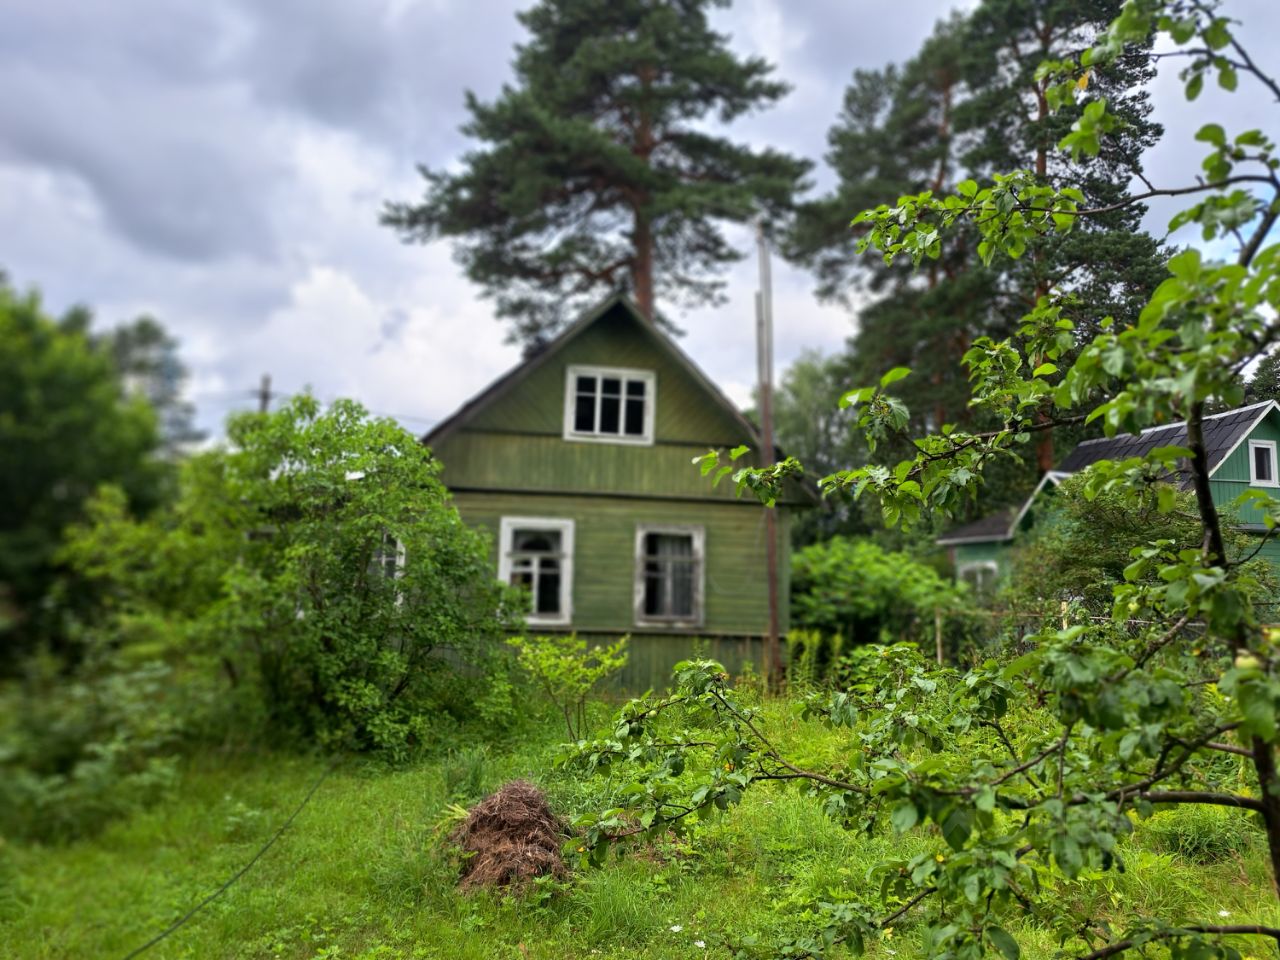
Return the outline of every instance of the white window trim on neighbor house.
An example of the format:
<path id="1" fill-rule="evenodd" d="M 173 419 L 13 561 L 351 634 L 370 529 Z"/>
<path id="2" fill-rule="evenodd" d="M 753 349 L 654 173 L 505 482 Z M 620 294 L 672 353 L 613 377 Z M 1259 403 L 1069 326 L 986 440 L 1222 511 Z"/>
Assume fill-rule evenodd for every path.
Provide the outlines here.
<path id="1" fill-rule="evenodd" d="M 964 581 L 965 574 L 975 571 L 987 571 L 991 575 L 987 583 L 982 582 L 984 578 L 980 577 L 974 585 L 975 589 L 980 592 L 988 590 L 995 585 L 999 577 L 999 564 L 993 560 L 977 560 L 957 565 L 955 575 L 957 581 Z"/>
<path id="2" fill-rule="evenodd" d="M 634 603 L 634 621 L 637 626 L 652 626 L 694 628 L 703 626 L 705 619 L 705 579 L 706 573 L 705 528 L 697 525 L 637 524 L 635 542 Z M 687 535 L 692 538 L 693 557 L 695 566 L 694 587 L 694 609 L 692 615 L 686 618 L 645 615 L 645 537 L 649 534 Z"/>
<path id="3" fill-rule="evenodd" d="M 652 445 L 654 441 L 654 418 L 656 406 L 656 375 L 654 371 L 641 369 L 583 365 L 569 365 L 566 369 L 563 435 L 565 440 L 635 445 Z M 580 431 L 574 428 L 577 402 L 577 380 L 578 376 L 595 377 L 598 383 L 601 378 L 619 378 L 622 383 L 618 433 L 604 433 L 599 430 L 600 413 L 599 390 L 596 395 L 595 428 L 591 431 Z M 639 436 L 625 434 L 626 412 L 626 385 L 628 381 L 645 383 L 643 431 Z"/>
<path id="4" fill-rule="evenodd" d="M 555 617 L 530 613 L 525 616 L 526 624 L 533 626 L 568 626 L 572 620 L 572 596 L 574 545 L 574 521 L 570 519 L 537 517 L 513 517 L 503 516 L 500 521 L 498 576 L 503 583 L 510 584 L 512 571 L 513 534 L 518 530 L 534 530 L 559 532 L 561 541 L 559 601 L 560 611 Z"/>
<path id="5" fill-rule="evenodd" d="M 1280 487 L 1280 481 L 1277 477 L 1277 445 L 1275 441 L 1267 440 L 1248 440 L 1250 483 L 1257 486 Z M 1259 448 L 1267 450 L 1269 455 L 1270 479 L 1260 479 L 1257 475 L 1256 465 L 1257 461 L 1255 450 Z"/>

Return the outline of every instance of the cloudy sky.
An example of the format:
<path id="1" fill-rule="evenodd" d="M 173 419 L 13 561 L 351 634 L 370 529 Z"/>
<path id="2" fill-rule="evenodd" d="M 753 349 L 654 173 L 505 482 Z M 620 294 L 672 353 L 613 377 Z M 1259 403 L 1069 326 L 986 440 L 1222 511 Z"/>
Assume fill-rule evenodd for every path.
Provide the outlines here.
<path id="1" fill-rule="evenodd" d="M 281 392 L 310 388 L 323 399 L 348 395 L 418 431 L 442 417 L 519 359 L 484 301 L 459 273 L 447 245 L 405 246 L 376 220 L 383 199 L 413 199 L 422 193 L 414 165 L 447 166 L 461 153 L 464 90 L 490 98 L 508 77 L 512 48 L 521 35 L 509 0 L 5 0 L 0 55 L 0 265 L 19 286 L 38 286 L 53 311 L 84 302 L 106 323 L 152 313 L 181 338 L 202 425 L 215 431 L 228 410 L 249 407 L 251 390 L 266 371 Z M 795 89 L 780 107 L 737 124 L 737 137 L 818 158 L 852 69 L 907 58 L 955 3 L 950 0 L 740 0 L 717 18 L 737 50 L 769 57 Z M 732 274 L 729 305 L 676 318 L 688 329 L 684 347 L 737 401 L 747 402 L 752 376 L 754 263 L 749 259 Z M 1170 69 L 1156 83 L 1157 116 L 1169 130 L 1166 144 L 1149 163 L 1155 182 L 1183 182 L 1200 151 L 1186 146 L 1198 124 L 1214 118 L 1228 127 L 1280 126 L 1258 108 L 1261 96 L 1227 98 L 1210 91 L 1188 110 Z M 847 314 L 813 301 L 810 278 L 774 263 L 779 368 L 808 346 L 835 350 L 852 330 Z M 1280 67 L 1280 5 L 1274 0 L 1226 0 L 1225 11 L 1245 21 L 1251 49 L 1262 64 Z M 751 241 L 745 232 L 733 235 L 745 250 Z"/>

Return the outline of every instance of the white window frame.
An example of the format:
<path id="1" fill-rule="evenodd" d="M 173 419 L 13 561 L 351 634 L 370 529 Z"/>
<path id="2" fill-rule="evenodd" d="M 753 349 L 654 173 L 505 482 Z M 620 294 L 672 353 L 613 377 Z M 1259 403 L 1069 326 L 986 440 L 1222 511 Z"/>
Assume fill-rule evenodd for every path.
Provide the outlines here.
<path id="1" fill-rule="evenodd" d="M 573 441 L 634 445 L 652 445 L 654 441 L 654 421 L 656 406 L 656 373 L 652 370 L 586 365 L 570 365 L 566 367 L 563 430 L 563 439 Z M 620 428 L 625 428 L 626 401 L 626 380 L 645 382 L 645 404 L 642 436 L 629 436 L 624 433 L 614 434 L 576 431 L 575 426 L 576 398 L 576 380 L 579 376 L 620 378 L 623 382 L 619 422 Z M 597 392 L 596 421 L 598 427 L 600 406 Z"/>
<path id="2" fill-rule="evenodd" d="M 986 570 L 991 572 L 990 588 L 994 588 L 999 581 L 1000 571 L 998 562 L 994 560 L 975 560 L 956 565 L 955 575 L 957 582 L 968 582 L 964 580 L 965 574 L 975 570 Z M 989 588 L 982 585 L 975 585 L 975 591 L 981 591 Z"/>
<path id="3" fill-rule="evenodd" d="M 705 591 L 706 569 L 705 528 L 699 525 L 678 525 L 643 523 L 636 526 L 634 566 L 634 622 L 638 626 L 677 628 L 700 628 L 705 624 Z M 696 574 L 694 584 L 694 611 L 692 616 L 684 619 L 647 616 L 644 611 L 645 589 L 645 562 L 644 539 L 649 534 L 687 535 L 692 537 L 693 555 L 696 565 Z"/>
<path id="4" fill-rule="evenodd" d="M 1248 440 L 1248 447 L 1250 483 L 1257 486 L 1270 487 L 1280 487 L 1280 480 L 1277 476 L 1277 442 L 1269 440 Z M 1256 448 L 1262 448 L 1267 450 L 1269 454 L 1271 470 L 1271 479 L 1267 480 L 1259 479 L 1256 473 L 1256 457 L 1254 452 Z"/>
<path id="5" fill-rule="evenodd" d="M 562 552 L 560 590 L 559 595 L 560 613 L 553 617 L 530 612 L 525 614 L 525 623 L 530 626 L 566 626 L 572 622 L 572 596 L 574 544 L 574 520 L 561 518 L 503 516 L 500 521 L 498 577 L 504 584 L 510 584 L 512 569 L 511 556 L 514 532 L 518 530 L 536 530 L 556 532 L 560 534 Z"/>
<path id="6" fill-rule="evenodd" d="M 405 574 L 406 555 L 403 541 L 384 530 L 379 544 L 375 549 L 370 562 L 371 567 L 377 571 L 377 575 L 387 577 L 394 581 L 402 580 Z M 405 599 L 402 588 L 397 587 L 395 603 L 397 607 L 402 607 Z M 392 564 L 386 563 L 390 559 L 394 559 Z M 394 549 L 394 558 L 391 554 Z"/>

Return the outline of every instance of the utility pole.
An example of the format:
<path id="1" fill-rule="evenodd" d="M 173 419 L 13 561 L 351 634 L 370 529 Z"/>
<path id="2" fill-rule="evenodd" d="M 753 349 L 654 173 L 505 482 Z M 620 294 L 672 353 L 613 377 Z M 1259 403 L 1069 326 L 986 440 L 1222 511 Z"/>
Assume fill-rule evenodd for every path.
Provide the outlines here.
<path id="1" fill-rule="evenodd" d="M 771 277 L 769 249 L 764 231 L 764 221 L 761 217 L 756 220 L 756 229 L 759 264 L 760 288 L 756 295 L 756 310 L 759 408 L 763 446 L 761 467 L 774 463 L 775 451 L 773 432 L 772 401 L 773 355 Z M 768 604 L 768 628 L 766 636 L 765 671 L 767 686 L 775 690 L 782 684 L 783 670 L 779 640 L 778 550 L 776 508 L 765 507 L 767 600 Z"/>
<path id="2" fill-rule="evenodd" d="M 263 414 L 268 413 L 271 396 L 271 378 L 269 374 L 265 373 L 261 376 L 260 386 L 257 392 L 258 400 L 258 412 Z"/>

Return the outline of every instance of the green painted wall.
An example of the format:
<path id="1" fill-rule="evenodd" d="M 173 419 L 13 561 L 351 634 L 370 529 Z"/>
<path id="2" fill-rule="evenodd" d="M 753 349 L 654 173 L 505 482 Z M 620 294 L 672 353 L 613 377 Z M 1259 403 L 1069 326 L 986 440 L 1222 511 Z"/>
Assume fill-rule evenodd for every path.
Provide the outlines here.
<path id="1" fill-rule="evenodd" d="M 729 477 L 715 487 L 690 462 L 710 448 L 725 449 L 752 441 L 742 425 L 627 309 L 617 305 L 562 344 L 487 405 L 431 443 L 463 519 L 490 530 L 495 572 L 499 524 L 504 515 L 575 520 L 573 629 L 586 634 L 645 633 L 653 642 L 632 648 L 637 662 L 660 658 L 666 666 L 692 653 L 689 637 L 758 637 L 768 629 L 765 578 L 764 509 L 749 496 L 738 500 Z M 705 609 L 703 626 L 690 631 L 634 627 L 635 530 L 639 523 L 694 524 L 705 528 Z M 650 445 L 564 440 L 566 367 L 577 364 L 641 369 L 655 373 L 654 443 Z M 790 506 L 778 508 L 781 630 L 788 626 Z M 787 500 L 804 502 L 798 487 Z M 676 635 L 669 643 L 655 638 Z"/>
<path id="2" fill-rule="evenodd" d="M 656 372 L 655 436 L 659 441 L 691 444 L 704 453 L 708 445 L 745 442 L 742 429 L 735 419 L 713 402 L 672 357 L 668 356 L 622 307 L 610 311 L 575 337 L 549 361 L 512 388 L 502 401 L 479 413 L 467 426 L 470 431 L 562 436 L 564 411 L 565 366 L 579 364 L 637 368 Z M 623 450 L 622 444 L 576 443 L 603 452 Z M 440 451 L 447 468 L 450 460 Z"/>
<path id="3" fill-rule="evenodd" d="M 502 516 L 531 516 L 575 520 L 574 577 L 572 587 L 573 621 L 568 628 L 583 633 L 681 634 L 687 636 L 757 636 L 766 632 L 768 616 L 765 577 L 764 508 L 746 503 L 647 502 L 619 498 L 460 492 L 454 495 L 457 507 L 467 522 L 486 528 L 491 535 L 491 555 L 496 571 L 499 522 Z M 634 626 L 635 532 L 640 523 L 700 524 L 705 530 L 705 616 L 702 628 L 677 631 Z M 789 591 L 789 563 L 779 562 L 782 631 L 789 627 L 785 600 Z M 789 542 L 789 525 L 783 512 L 782 543 Z M 782 552 L 783 562 L 790 552 Z"/>
<path id="4" fill-rule="evenodd" d="M 692 458 L 707 452 L 709 444 L 695 445 L 660 443 L 649 446 L 566 441 L 560 436 L 464 431 L 449 437 L 436 452 L 444 464 L 444 482 L 456 490 L 513 488 L 553 492 L 573 491 L 667 497 L 678 496 L 730 502 L 737 500 L 731 477 L 714 487 L 692 464 Z M 730 433 L 713 444 L 717 447 L 731 447 L 742 441 Z"/>
<path id="5" fill-rule="evenodd" d="M 1232 506 L 1233 501 L 1247 490 L 1260 490 L 1274 499 L 1280 499 L 1280 488 L 1256 486 L 1250 483 L 1250 468 L 1248 439 L 1273 441 L 1280 445 L 1280 426 L 1276 421 L 1279 415 L 1273 414 L 1255 428 L 1246 440 L 1218 467 L 1210 481 L 1211 490 L 1215 503 L 1221 511 L 1235 510 Z M 1238 520 L 1246 524 L 1261 524 L 1261 516 L 1256 507 L 1249 506 L 1237 512 Z"/>
<path id="6" fill-rule="evenodd" d="M 1009 544 L 1002 542 L 989 542 L 985 543 L 959 544 L 954 546 L 954 565 L 956 569 L 967 564 L 994 561 L 999 566 L 1001 577 L 1007 572 Z"/>

